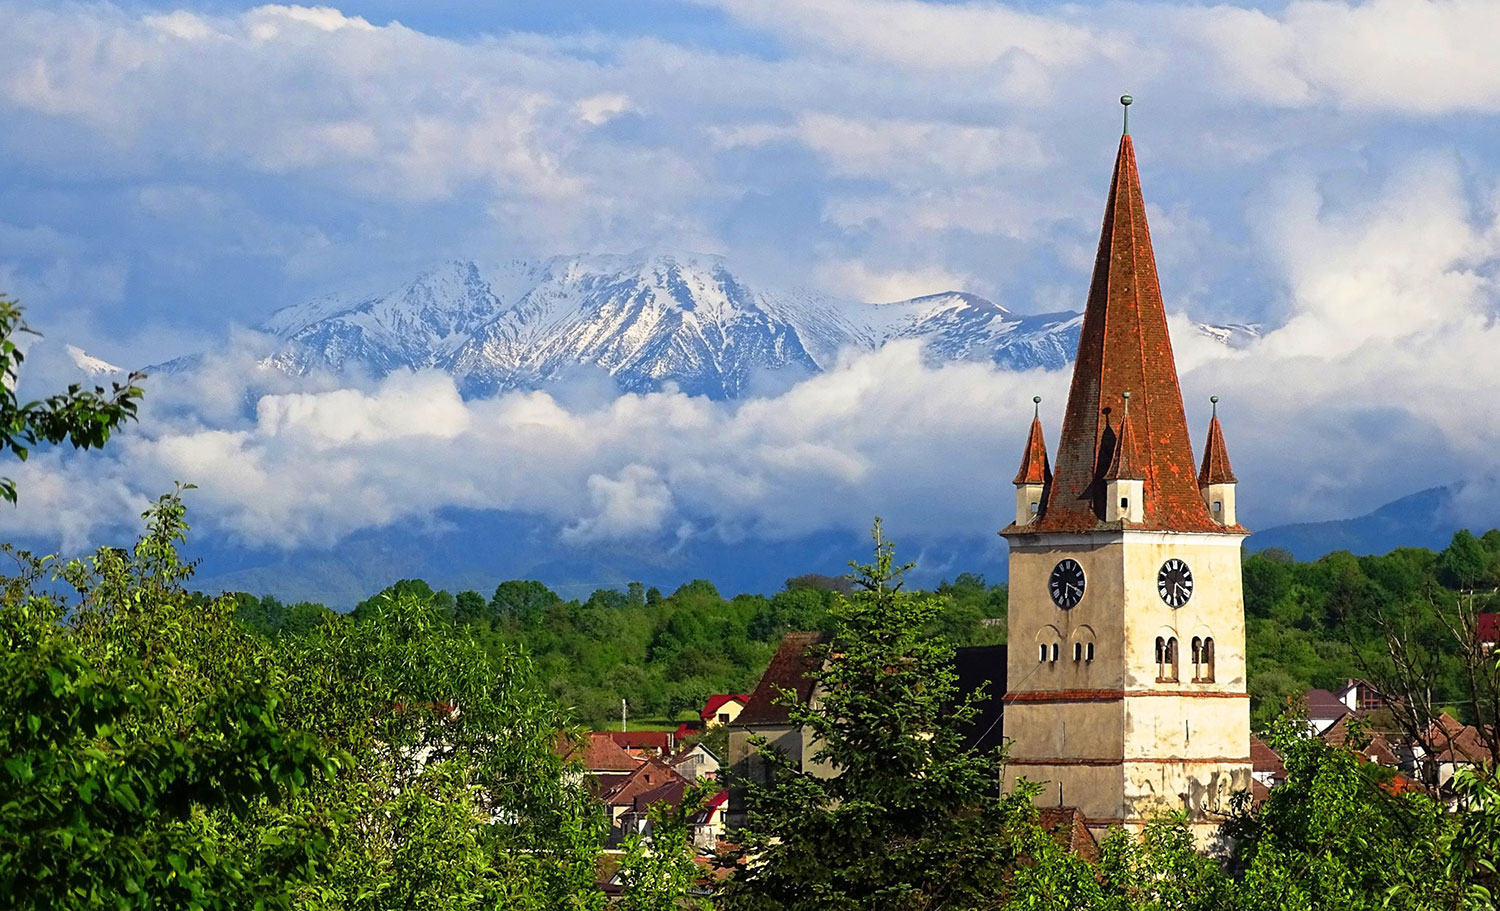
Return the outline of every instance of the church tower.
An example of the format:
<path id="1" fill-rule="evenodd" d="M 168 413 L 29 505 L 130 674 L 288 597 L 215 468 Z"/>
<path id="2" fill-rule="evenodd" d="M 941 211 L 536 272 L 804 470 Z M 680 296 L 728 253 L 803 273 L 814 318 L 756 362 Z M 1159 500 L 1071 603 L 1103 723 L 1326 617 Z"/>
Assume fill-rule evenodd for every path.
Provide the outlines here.
<path id="1" fill-rule="evenodd" d="M 1200 471 L 1196 471 L 1150 238 L 1131 136 L 1127 129 L 1120 142 L 1055 461 L 1049 464 L 1039 415 L 1035 416 L 1018 475 L 1016 521 L 1000 532 L 1010 543 L 1009 641 L 1004 729 L 1010 744 L 1006 786 L 1023 777 L 1045 785 L 1039 805 L 1077 807 L 1093 827 L 1139 827 L 1162 811 L 1185 810 L 1202 841 L 1222 819 L 1234 792 L 1251 788 L 1240 548 L 1247 531 L 1236 523 L 1233 477 L 1215 405 Z"/>

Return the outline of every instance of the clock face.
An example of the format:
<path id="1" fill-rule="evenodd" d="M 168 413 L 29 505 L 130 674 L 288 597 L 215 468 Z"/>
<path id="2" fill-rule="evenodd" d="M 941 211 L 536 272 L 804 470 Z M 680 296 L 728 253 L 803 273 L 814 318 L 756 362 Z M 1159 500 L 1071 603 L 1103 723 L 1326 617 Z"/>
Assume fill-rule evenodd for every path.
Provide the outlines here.
<path id="1" fill-rule="evenodd" d="M 1055 566 L 1050 576 L 1048 588 L 1052 599 L 1057 606 L 1063 609 L 1070 609 L 1078 604 L 1083 596 L 1085 587 L 1085 577 L 1082 566 L 1074 559 L 1064 559 Z"/>
<path id="2" fill-rule="evenodd" d="M 1157 580 L 1159 594 L 1163 601 L 1173 608 L 1179 608 L 1186 604 L 1192 595 L 1194 583 L 1191 572 L 1187 564 L 1181 560 L 1173 558 L 1165 562 L 1160 569 Z"/>

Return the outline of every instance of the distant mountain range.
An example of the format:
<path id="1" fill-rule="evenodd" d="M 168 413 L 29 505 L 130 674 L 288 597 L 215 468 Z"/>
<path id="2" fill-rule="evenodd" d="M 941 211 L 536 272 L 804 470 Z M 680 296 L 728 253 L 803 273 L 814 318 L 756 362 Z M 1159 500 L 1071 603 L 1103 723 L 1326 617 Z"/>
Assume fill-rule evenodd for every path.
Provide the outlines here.
<path id="1" fill-rule="evenodd" d="M 1024 316 L 974 294 L 952 291 L 877 305 L 820 293 L 753 287 L 719 257 L 645 250 L 631 255 L 569 256 L 486 265 L 464 260 L 444 262 L 381 294 L 334 294 L 278 310 L 259 327 L 273 342 L 260 366 L 296 377 L 323 370 L 383 376 L 407 368 L 436 368 L 453 374 L 465 396 L 478 397 L 509 390 L 544 388 L 581 370 L 604 370 L 624 393 L 676 389 L 721 400 L 753 395 L 758 373 L 787 370 L 805 375 L 827 370 L 843 351 L 870 351 L 902 338 L 921 340 L 930 361 L 987 361 L 1012 370 L 1063 368 L 1075 354 L 1082 314 L 1066 312 Z M 325 550 L 280 554 L 205 539 L 195 542 L 206 588 L 241 589 L 346 606 L 402 576 L 422 576 L 437 587 L 486 589 L 506 578 L 539 578 L 571 597 L 636 580 L 668 588 L 702 575 L 729 591 L 776 591 L 785 578 L 807 572 L 837 573 L 868 546 L 861 534 L 830 531 L 790 541 L 725 544 L 706 539 L 668 550 L 651 544 L 569 547 L 540 519 L 497 511 L 445 509 L 427 522 L 361 530 Z M 1279 546 L 1306 560 L 1340 549 L 1377 554 L 1405 545 L 1442 547 L 1451 533 L 1449 488 L 1437 488 L 1397 500 L 1364 517 L 1262 529 L 1248 540 L 1252 551 Z M 915 584 L 932 584 L 967 570 L 1003 579 L 1006 560 L 997 538 L 982 540 L 906 541 L 903 555 L 919 560 Z M 1256 325 L 1197 325 L 1200 333 L 1235 347 L 1259 335 Z M 209 351 L 160 365 L 156 372 L 185 371 L 215 355 Z M 112 366 L 70 350 L 79 368 L 96 374 Z"/>
<path id="2" fill-rule="evenodd" d="M 1409 495 L 1388 503 L 1365 515 L 1345 519 L 1283 525 L 1256 532 L 1248 540 L 1249 549 L 1259 551 L 1274 547 L 1286 550 L 1300 560 L 1313 560 L 1335 551 L 1346 550 L 1358 555 L 1383 554 L 1399 547 L 1425 547 L 1436 551 L 1446 547 L 1457 528 L 1451 510 L 1455 493 L 1453 487 L 1435 487 Z M 1477 535 L 1488 529 L 1472 529 Z"/>
<path id="3" fill-rule="evenodd" d="M 509 390 L 542 388 L 582 368 L 601 368 L 614 378 L 622 392 L 654 392 L 670 385 L 690 394 L 728 400 L 748 394 L 757 373 L 789 369 L 811 374 L 828 369 L 843 351 L 873 350 L 898 339 L 921 339 L 932 361 L 989 361 L 1010 369 L 1060 368 L 1075 354 L 1082 313 L 1070 311 L 1022 316 L 978 295 L 949 291 L 892 303 L 872 304 L 820 293 L 751 287 L 718 256 L 643 250 L 634 254 L 562 256 L 538 261 L 513 260 L 490 266 L 460 259 L 443 263 L 384 293 L 369 295 L 334 294 L 278 310 L 259 328 L 279 341 L 263 365 L 296 376 L 319 370 L 359 370 L 379 377 L 403 368 L 438 368 L 454 375 L 464 396 L 477 397 Z M 1257 336 L 1256 325 L 1201 326 L 1200 331 L 1229 345 Z M 158 366 L 158 372 L 189 369 L 208 355 L 199 354 Z"/>

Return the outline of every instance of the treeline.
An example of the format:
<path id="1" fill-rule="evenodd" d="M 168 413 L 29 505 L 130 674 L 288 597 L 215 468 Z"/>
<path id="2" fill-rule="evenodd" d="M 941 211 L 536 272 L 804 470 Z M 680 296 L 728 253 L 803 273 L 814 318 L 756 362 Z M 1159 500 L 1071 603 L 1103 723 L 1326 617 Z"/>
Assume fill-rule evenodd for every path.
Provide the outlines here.
<path id="1" fill-rule="evenodd" d="M 428 600 L 497 655 L 518 647 L 528 653 L 549 693 L 586 724 L 602 725 L 618 719 L 622 697 L 635 718 L 673 719 L 714 693 L 749 691 L 764 669 L 783 632 L 828 628 L 833 594 L 848 591 L 848 578 L 808 575 L 788 579 L 784 590 L 769 596 L 741 594 L 726 598 L 707 580 L 690 581 L 669 594 L 633 582 L 625 590 L 599 589 L 583 600 L 565 600 L 537 581 L 506 581 L 491 593 L 435 591 L 423 580 L 402 580 L 357 606 L 352 615 L 359 618 L 393 596 L 409 595 Z M 1464 667 L 1442 617 L 1453 614 L 1461 597 L 1475 610 L 1494 610 L 1500 579 L 1500 530 L 1477 536 L 1461 530 L 1442 552 L 1406 547 L 1385 555 L 1356 557 L 1344 551 L 1303 563 L 1276 548 L 1247 555 L 1243 563 L 1249 685 L 1254 725 L 1263 729 L 1291 699 L 1314 687 L 1335 689 L 1350 677 L 1369 677 L 1387 662 L 1382 620 L 1401 619 L 1412 647 L 1432 656 L 1434 692 L 1440 705 L 1465 721 L 1473 721 L 1463 683 Z M 1004 584 L 988 584 L 982 575 L 964 573 L 932 590 L 942 606 L 929 630 L 956 645 L 1004 643 L 1008 590 Z M 329 609 L 312 603 L 283 604 L 273 597 L 241 595 L 238 616 L 250 627 L 270 636 L 292 634 L 315 628 Z"/>
<path id="2" fill-rule="evenodd" d="M 596 727 L 619 719 L 621 698 L 627 700 L 632 718 L 674 719 L 685 710 L 698 710 L 713 693 L 746 692 L 755 685 L 785 631 L 827 629 L 834 595 L 851 590 L 847 578 L 807 575 L 788 579 L 784 590 L 769 596 L 741 594 L 726 599 L 710 581 L 694 579 L 669 594 L 633 582 L 626 590 L 599 589 L 585 600 L 564 600 L 538 581 L 505 581 L 487 598 L 476 591 L 434 591 L 423 580 L 403 580 L 356 606 L 349 616 L 359 619 L 394 597 L 412 596 L 429 601 L 494 654 L 523 649 L 547 690 L 582 722 Z M 982 576 L 965 573 L 937 588 L 944 607 L 929 630 L 958 645 L 1004 642 L 1006 587 L 987 584 Z M 240 594 L 238 615 L 248 626 L 270 636 L 294 635 L 317 626 L 329 609 L 313 603 L 283 604 L 274 598 Z"/>
<path id="3" fill-rule="evenodd" d="M 1314 687 L 1334 689 L 1353 676 L 1392 685 L 1392 647 L 1421 664 L 1436 708 L 1469 722 L 1476 720 L 1460 626 L 1479 612 L 1500 610 L 1496 592 L 1500 585 L 1500 531 L 1491 530 L 1478 537 L 1464 529 L 1454 534 L 1448 547 L 1437 553 L 1424 548 L 1401 548 L 1384 555 L 1358 557 L 1339 551 L 1312 562 L 1299 562 L 1283 551 L 1272 549 L 1248 556 L 1242 565 L 1247 622 L 1248 688 L 1252 696 L 1252 722 L 1261 729 L 1285 707 L 1287 699 Z"/>

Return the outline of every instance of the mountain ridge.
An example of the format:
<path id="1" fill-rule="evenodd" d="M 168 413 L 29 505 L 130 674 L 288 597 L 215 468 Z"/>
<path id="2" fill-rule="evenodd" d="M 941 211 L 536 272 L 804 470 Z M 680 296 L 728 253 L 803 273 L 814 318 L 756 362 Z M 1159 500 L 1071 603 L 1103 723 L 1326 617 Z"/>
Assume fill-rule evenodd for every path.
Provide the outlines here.
<path id="1" fill-rule="evenodd" d="M 379 377 L 400 369 L 438 368 L 453 375 L 465 397 L 542 388 L 582 368 L 602 368 L 624 392 L 658 391 L 667 387 L 720 400 L 746 396 L 757 373 L 791 369 L 813 374 L 828 369 L 845 350 L 871 351 L 898 340 L 923 342 L 931 362 L 988 361 L 1008 369 L 1058 369 L 1071 362 L 1083 316 L 1074 310 L 1023 316 L 976 294 L 950 290 L 889 303 L 869 303 L 814 291 L 755 287 L 735 273 L 721 256 L 644 250 L 629 254 L 587 254 L 535 260 L 512 259 L 488 265 L 465 259 L 449 259 L 384 293 L 327 295 L 276 310 L 257 328 L 274 341 L 261 366 L 293 376 L 358 369 Z M 1255 325 L 1200 326 L 1198 330 L 1226 344 L 1259 335 Z M 156 371 L 170 373 L 194 367 L 205 355 L 190 355 L 157 366 Z"/>

